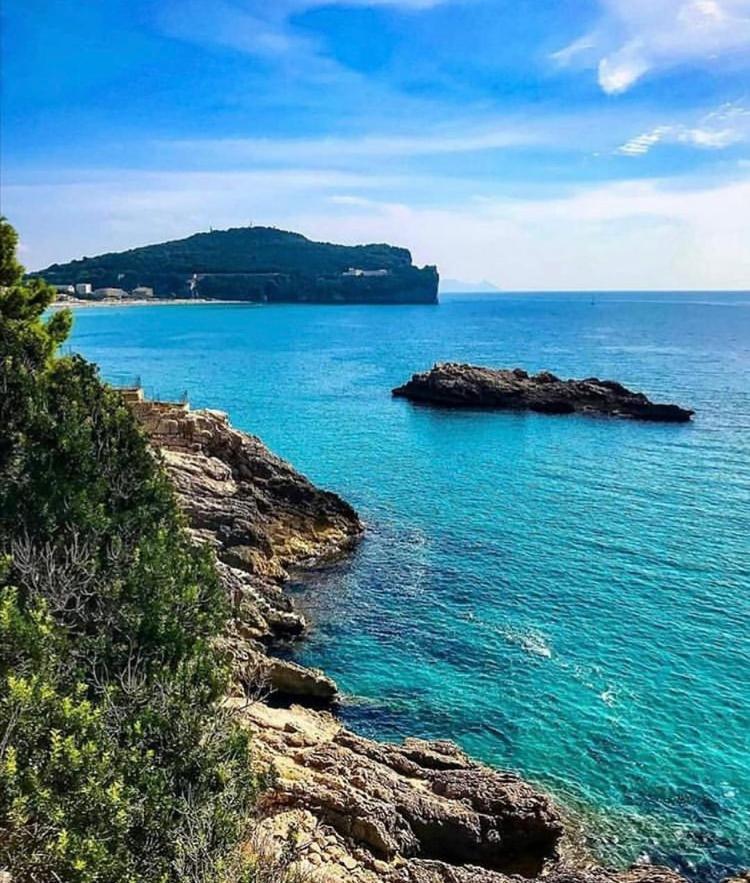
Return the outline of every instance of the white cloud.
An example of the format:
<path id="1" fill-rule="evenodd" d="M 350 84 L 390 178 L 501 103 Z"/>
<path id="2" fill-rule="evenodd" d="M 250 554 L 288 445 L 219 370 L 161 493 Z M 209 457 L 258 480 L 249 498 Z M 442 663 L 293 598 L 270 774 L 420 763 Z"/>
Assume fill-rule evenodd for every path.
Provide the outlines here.
<path id="1" fill-rule="evenodd" d="M 732 57 L 745 59 L 750 48 L 750 0 L 600 0 L 602 11 L 601 20 L 592 31 L 556 53 L 553 57 L 561 64 L 579 63 L 597 67 L 599 85 L 607 94 L 618 94 L 628 90 L 649 72 L 685 64 L 719 66 Z"/>
<path id="2" fill-rule="evenodd" d="M 552 59 L 561 65 L 565 66 L 575 61 L 575 59 L 586 55 L 597 48 L 595 35 L 591 34 L 589 35 L 584 35 L 551 55 Z"/>
<path id="3" fill-rule="evenodd" d="M 631 139 L 619 148 L 617 152 L 630 156 L 640 156 L 648 153 L 653 146 L 663 139 L 665 135 L 671 131 L 671 127 L 660 126 L 648 132 Z"/>
<path id="4" fill-rule="evenodd" d="M 367 131 L 378 123 L 365 118 L 350 126 L 346 133 L 289 137 L 197 137 L 157 140 L 150 143 L 154 154 L 181 167 L 185 165 L 231 168 L 267 166 L 344 167 L 368 170 L 376 163 L 393 162 L 435 158 L 442 160 L 433 166 L 451 170 L 446 182 L 456 175 L 471 173 L 472 154 L 514 152 L 506 157 L 496 156 L 493 161 L 528 165 L 522 148 L 533 148 L 559 158 L 564 156 L 607 157 L 642 127 L 648 138 L 655 129 L 668 131 L 670 127 L 641 108 L 622 108 L 613 106 L 573 112 L 534 109 L 501 116 L 488 114 L 487 107 L 468 108 L 459 116 L 442 113 L 432 118 L 427 114 L 409 118 L 402 114 L 392 121 L 395 130 Z M 690 120 L 691 127 L 709 134 L 740 126 L 739 113 L 732 117 L 727 110 L 721 120 L 718 113 Z M 419 129 L 414 128 L 414 117 L 419 120 Z"/>
<path id="5" fill-rule="evenodd" d="M 629 140 L 618 148 L 618 153 L 629 156 L 643 156 L 660 142 L 678 143 L 704 149 L 720 150 L 750 138 L 750 111 L 735 103 L 729 103 L 703 117 L 696 126 L 681 124 L 659 126 Z"/>
<path id="6" fill-rule="evenodd" d="M 368 6 L 372 7 L 383 6 L 388 6 L 406 9 L 420 10 L 429 9 L 451 2 L 451 0 L 290 0 L 296 7 L 309 8 L 338 5 L 351 6 Z"/>
<path id="7" fill-rule="evenodd" d="M 722 149 L 743 140 L 743 136 L 735 129 L 711 130 L 707 129 L 695 128 L 683 130 L 678 133 L 678 140 L 699 147 L 713 149 Z"/>
<path id="8" fill-rule="evenodd" d="M 349 159 L 378 159 L 468 153 L 542 143 L 547 137 L 539 124 L 518 125 L 510 123 L 489 128 L 480 129 L 465 123 L 457 123 L 446 129 L 432 128 L 427 135 L 400 134 L 286 138 L 232 138 L 175 140 L 159 143 L 158 148 L 206 157 L 212 157 L 231 162 L 241 161 L 287 163 L 339 162 Z"/>
<path id="9" fill-rule="evenodd" d="M 744 232 L 750 224 L 750 177 L 711 188 L 673 189 L 663 181 L 632 182 L 584 188 L 564 198 L 535 200 L 483 199 L 452 208 L 423 208 L 400 203 L 361 206 L 339 216 L 329 212 L 300 214 L 294 219 L 304 231 L 326 239 L 356 241 L 394 241 L 409 246 L 419 262 L 436 262 L 445 278 L 486 278 L 506 290 L 709 289 L 746 289 L 750 271 L 750 257 Z"/>
<path id="10" fill-rule="evenodd" d="M 410 247 L 418 263 L 437 263 L 446 278 L 486 278 L 506 289 L 678 289 L 747 288 L 750 270 L 746 231 L 750 226 L 750 168 L 739 168 L 737 180 L 705 188 L 694 182 L 652 180 L 581 186 L 557 198 L 514 198 L 478 188 L 475 182 L 464 180 L 463 192 L 450 202 L 429 200 L 438 189 L 435 180 L 358 175 L 331 171 L 298 170 L 243 173 L 124 172 L 71 177 L 66 184 L 9 185 L 3 207 L 19 229 L 28 250 L 26 259 L 30 266 L 187 235 L 200 229 L 266 222 L 317 238 L 348 243 L 386 241 Z M 68 224 L 69 206 L 76 203 L 77 224 Z M 48 208 L 42 217 L 33 208 L 41 203 Z M 410 185 L 410 198 L 381 195 L 406 193 Z"/>
<path id="11" fill-rule="evenodd" d="M 317 46 L 312 40 L 289 27 L 287 21 L 289 10 L 288 4 L 265 4 L 240 3 L 229 0 L 182 0 L 178 3 L 173 1 L 158 8 L 158 20 L 160 25 L 170 36 L 198 44 L 215 44 L 262 57 L 273 59 L 295 54 L 301 57 L 316 56 Z"/>
<path id="12" fill-rule="evenodd" d="M 649 68 L 649 63 L 644 56 L 640 43 L 629 43 L 612 56 L 601 59 L 598 68 L 598 77 L 599 83 L 603 90 L 609 94 L 617 94 L 625 91 L 633 85 Z"/>
<path id="13" fill-rule="evenodd" d="M 109 170 L 105 172 L 57 172 L 51 179 L 30 183 L 7 183 L 3 188 L 3 209 L 21 233 L 28 248 L 25 259 L 32 270 L 51 263 L 188 235 L 201 229 L 257 223 L 284 224 L 279 208 L 308 203 L 320 203 L 341 190 L 365 192 L 404 188 L 409 182 L 397 176 L 380 176 L 330 170 L 292 169 L 215 172 Z M 75 226 L 59 222 L 72 204 L 88 206 Z M 41 218 L 32 207 L 48 199 L 50 212 Z"/>

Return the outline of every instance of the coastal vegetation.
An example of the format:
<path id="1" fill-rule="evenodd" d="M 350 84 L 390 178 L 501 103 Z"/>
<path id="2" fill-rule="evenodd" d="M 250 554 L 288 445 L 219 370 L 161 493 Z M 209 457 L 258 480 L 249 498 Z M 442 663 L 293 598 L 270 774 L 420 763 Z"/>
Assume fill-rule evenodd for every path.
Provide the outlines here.
<path id="1" fill-rule="evenodd" d="M 227 617 L 226 600 L 210 556 L 190 542 L 167 477 L 118 393 L 101 382 L 96 367 L 79 357 L 59 353 L 72 321 L 68 311 L 44 318 L 55 292 L 39 279 L 23 282 L 23 269 L 16 260 L 16 231 L 3 219 L 0 228 L 0 792 L 0 868 L 11 869 L 14 881 L 101 883 L 129 881 L 218 881 L 226 878 L 262 779 L 251 770 L 248 736 L 224 707 L 230 667 L 215 645 Z"/>

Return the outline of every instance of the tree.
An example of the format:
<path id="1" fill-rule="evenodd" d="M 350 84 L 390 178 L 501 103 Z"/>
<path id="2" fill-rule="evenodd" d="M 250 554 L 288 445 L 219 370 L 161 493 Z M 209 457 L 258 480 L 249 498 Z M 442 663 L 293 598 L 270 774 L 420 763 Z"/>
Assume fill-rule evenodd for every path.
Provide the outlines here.
<path id="1" fill-rule="evenodd" d="M 58 351 L 72 324 L 69 310 L 45 316 L 54 293 L 39 279 L 26 283 L 15 253 L 18 237 L 4 218 L 0 222 L 0 862 L 11 870 L 15 881 L 90 883 L 216 881 L 244 829 L 258 783 L 250 768 L 247 735 L 224 709 L 230 668 L 215 646 L 227 617 L 226 603 L 210 554 L 191 544 L 165 473 L 118 393 L 101 382 L 96 368 L 78 356 L 61 356 Z"/>

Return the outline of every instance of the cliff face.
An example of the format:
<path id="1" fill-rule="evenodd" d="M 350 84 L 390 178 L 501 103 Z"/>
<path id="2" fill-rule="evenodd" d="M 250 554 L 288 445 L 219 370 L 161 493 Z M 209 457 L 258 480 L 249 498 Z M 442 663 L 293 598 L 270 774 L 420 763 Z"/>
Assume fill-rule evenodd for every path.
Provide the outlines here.
<path id="1" fill-rule="evenodd" d="M 234 659 L 237 679 L 248 684 L 264 680 L 270 690 L 289 696 L 331 700 L 337 692 L 336 684 L 322 673 L 267 655 L 267 648 L 275 642 L 297 636 L 305 629 L 305 618 L 295 610 L 282 588 L 290 566 L 311 566 L 339 556 L 356 543 L 364 529 L 355 511 L 337 495 L 317 488 L 283 460 L 272 454 L 258 438 L 233 430 L 222 411 L 194 411 L 184 404 L 145 401 L 140 390 L 122 391 L 127 403 L 163 458 L 194 538 L 215 550 L 219 574 L 231 603 L 233 616 L 225 639 Z"/>
<path id="2" fill-rule="evenodd" d="M 519 876 L 551 883 L 682 883 L 678 876 L 665 869 L 646 867 L 615 874 L 587 863 L 566 833 L 563 817 L 550 798 L 515 775 L 474 763 L 453 743 L 407 739 L 400 746 L 374 742 L 347 731 L 332 714 L 296 705 L 280 707 L 238 696 L 230 699 L 252 732 L 257 763 L 275 768 L 274 782 L 261 801 L 255 834 L 245 848 L 272 861 L 289 854 L 290 839 L 298 844 L 293 855 L 297 869 L 308 883 L 518 883 Z M 215 549 L 221 575 L 234 609 L 226 640 L 235 659 L 237 676 L 249 686 L 263 679 L 275 693 L 305 701 L 333 699 L 337 687 L 324 674 L 269 656 L 274 640 L 300 633 L 306 625 L 282 591 L 288 567 L 312 565 L 348 550 L 362 534 L 363 526 L 352 508 L 334 494 L 318 489 L 254 437 L 234 430 L 220 411 L 192 411 L 185 405 L 144 401 L 139 390 L 122 393 L 164 460 L 195 539 Z"/>
<path id="3" fill-rule="evenodd" d="M 151 287 L 157 296 L 191 296 L 256 302 L 383 303 L 433 303 L 437 301 L 438 274 L 435 267 L 416 268 L 408 250 L 383 244 L 351 246 L 314 242 L 301 235 L 264 227 L 250 227 L 196 234 L 184 239 L 53 265 L 37 273 L 52 284 L 65 285 L 89 282 L 95 287 L 116 287 L 130 289 L 140 285 Z"/>

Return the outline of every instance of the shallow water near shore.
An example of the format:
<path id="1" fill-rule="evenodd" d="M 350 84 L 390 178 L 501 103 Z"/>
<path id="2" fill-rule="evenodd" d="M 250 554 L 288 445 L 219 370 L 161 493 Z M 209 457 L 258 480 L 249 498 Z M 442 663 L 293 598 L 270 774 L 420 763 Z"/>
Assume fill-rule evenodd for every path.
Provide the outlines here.
<path id="1" fill-rule="evenodd" d="M 750 860 L 750 294 L 632 294 L 448 297 L 437 307 L 365 307 L 202 305 L 76 310 L 72 348 L 100 364 L 105 378 L 122 385 L 140 377 L 149 395 L 227 410 L 235 426 L 255 433 L 318 483 L 336 490 L 354 504 L 368 525 L 367 537 L 352 558 L 293 586 L 314 627 L 294 652 L 299 661 L 324 668 L 347 694 L 341 711 L 348 725 L 375 738 L 449 737 L 486 761 L 513 768 L 557 793 L 582 816 L 591 845 L 601 859 L 619 865 L 645 856 L 670 864 L 697 880 L 714 881 Z M 390 389 L 415 372 L 445 359 L 616 379 L 657 399 L 696 408 L 694 423 L 678 427 L 594 418 L 433 410 L 390 398 Z"/>

